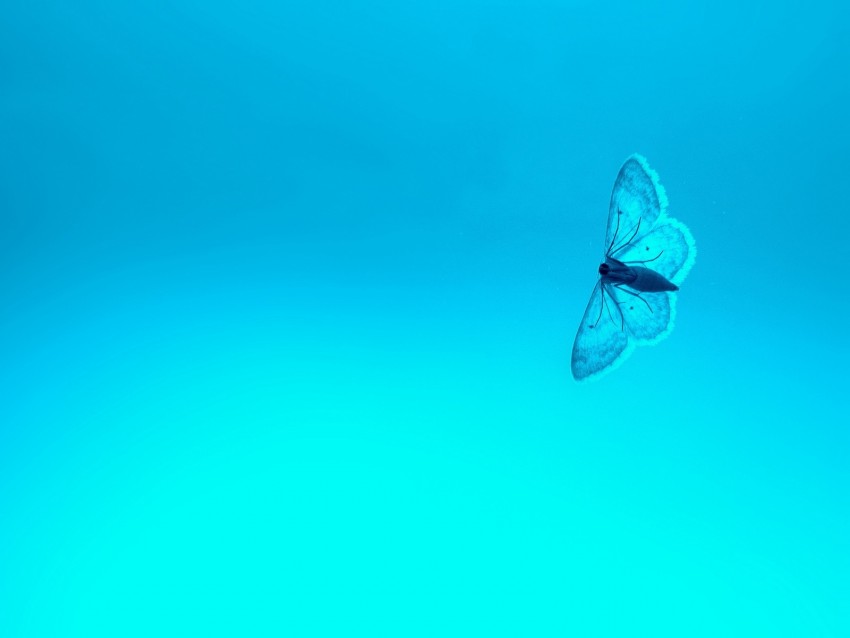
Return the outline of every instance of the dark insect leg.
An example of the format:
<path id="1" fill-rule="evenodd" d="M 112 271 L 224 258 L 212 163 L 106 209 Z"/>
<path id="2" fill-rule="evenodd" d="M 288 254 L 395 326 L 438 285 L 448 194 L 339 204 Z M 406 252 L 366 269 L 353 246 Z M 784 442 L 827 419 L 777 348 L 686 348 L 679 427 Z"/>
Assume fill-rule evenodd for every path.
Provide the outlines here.
<path id="1" fill-rule="evenodd" d="M 618 207 L 617 218 L 617 223 L 615 228 L 615 232 L 612 238 L 611 243 L 606 251 L 606 255 L 611 255 L 611 250 L 616 240 L 618 234 L 619 228 L 620 219 L 622 212 Z"/>
<path id="2" fill-rule="evenodd" d="M 606 292 L 609 295 L 614 303 L 614 306 L 617 310 L 620 315 L 621 319 L 621 331 L 624 331 L 625 320 L 622 311 L 619 307 L 619 303 L 610 291 L 609 291 L 603 286 L 603 296 Z M 614 319 L 611 313 L 609 307 L 608 311 L 609 317 L 614 324 Z"/>
<path id="3" fill-rule="evenodd" d="M 663 254 L 663 250 L 657 255 L 651 259 L 645 260 L 635 260 L 625 261 L 622 263 L 631 264 L 641 264 L 650 263 L 658 259 Z"/>
<path id="4" fill-rule="evenodd" d="M 600 293 L 602 297 L 599 314 L 595 322 L 589 326 L 594 329 L 598 324 L 601 318 L 603 310 L 605 304 L 604 291 L 600 283 Z"/>
<path id="5" fill-rule="evenodd" d="M 610 295 L 604 285 L 603 285 L 602 289 L 603 299 L 603 304 L 605 308 L 612 323 L 614 323 L 613 315 L 612 315 L 610 307 L 606 302 L 605 299 L 605 295 L 606 293 Z"/>
<path id="6" fill-rule="evenodd" d="M 633 231 L 628 239 L 622 245 L 618 245 L 613 251 L 609 253 L 609 256 L 613 256 L 631 244 L 632 241 L 635 237 L 639 231 L 642 219 L 640 217 Z"/>

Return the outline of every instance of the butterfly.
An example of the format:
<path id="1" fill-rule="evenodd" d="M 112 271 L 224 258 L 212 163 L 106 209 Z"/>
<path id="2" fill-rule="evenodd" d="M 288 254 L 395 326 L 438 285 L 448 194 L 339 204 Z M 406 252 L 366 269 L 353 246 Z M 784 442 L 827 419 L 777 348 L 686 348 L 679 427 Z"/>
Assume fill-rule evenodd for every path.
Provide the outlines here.
<path id="1" fill-rule="evenodd" d="M 684 224 L 666 214 L 667 197 L 657 175 L 642 156 L 635 154 L 626 159 L 616 178 L 610 202 L 606 234 L 604 259 L 598 268 L 599 278 L 594 288 L 577 332 L 572 351 L 571 368 L 575 380 L 594 378 L 617 367 L 633 352 L 636 346 L 654 344 L 668 336 L 672 329 L 675 315 L 676 292 L 694 264 L 696 249 L 692 234 Z"/>

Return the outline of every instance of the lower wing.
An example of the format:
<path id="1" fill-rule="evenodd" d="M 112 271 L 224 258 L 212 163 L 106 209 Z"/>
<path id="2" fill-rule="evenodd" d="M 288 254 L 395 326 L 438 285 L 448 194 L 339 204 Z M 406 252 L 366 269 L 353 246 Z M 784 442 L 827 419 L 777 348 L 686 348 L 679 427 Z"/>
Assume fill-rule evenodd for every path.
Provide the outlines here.
<path id="1" fill-rule="evenodd" d="M 593 290 L 577 333 L 572 350 L 571 365 L 572 374 L 577 381 L 592 378 L 614 369 L 628 357 L 637 345 L 645 345 L 657 343 L 668 335 L 672 329 L 675 312 L 675 296 L 668 292 L 651 293 L 638 293 L 600 280 Z"/>

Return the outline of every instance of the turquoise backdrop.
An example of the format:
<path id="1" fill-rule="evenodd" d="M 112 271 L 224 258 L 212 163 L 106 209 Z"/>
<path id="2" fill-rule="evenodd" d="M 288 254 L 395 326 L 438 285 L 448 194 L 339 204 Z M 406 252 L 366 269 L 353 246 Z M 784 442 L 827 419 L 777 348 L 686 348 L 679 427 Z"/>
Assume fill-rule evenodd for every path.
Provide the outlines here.
<path id="1" fill-rule="evenodd" d="M 850 97 L 847 8 L 837 2 L 609 2 L 441 0 L 202 1 L 7 0 L 0 23 L 0 637 L 166 636 L 790 636 L 850 636 L 850 465 L 847 278 Z M 622 161 L 634 151 L 646 156 L 668 191 L 671 215 L 691 227 L 700 254 L 679 295 L 677 326 L 666 342 L 638 350 L 620 369 L 595 383 L 576 384 L 568 371 L 571 343 L 597 275 L 611 186 Z"/>

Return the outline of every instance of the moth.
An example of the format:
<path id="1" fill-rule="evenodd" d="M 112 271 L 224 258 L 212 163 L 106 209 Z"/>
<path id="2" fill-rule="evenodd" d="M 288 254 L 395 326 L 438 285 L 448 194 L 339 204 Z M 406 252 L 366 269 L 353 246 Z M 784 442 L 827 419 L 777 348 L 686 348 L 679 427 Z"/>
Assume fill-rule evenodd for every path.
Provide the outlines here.
<path id="1" fill-rule="evenodd" d="M 605 240 L 604 258 L 598 268 L 599 278 L 594 288 L 577 332 L 572 350 L 571 369 L 575 380 L 595 378 L 618 367 L 638 346 L 658 343 L 671 333 L 675 317 L 676 292 L 693 266 L 696 255 L 696 246 L 690 230 L 682 223 L 666 214 L 668 199 L 657 175 L 642 156 L 636 154 L 629 157 L 622 166 L 615 181 L 610 202 Z"/>

